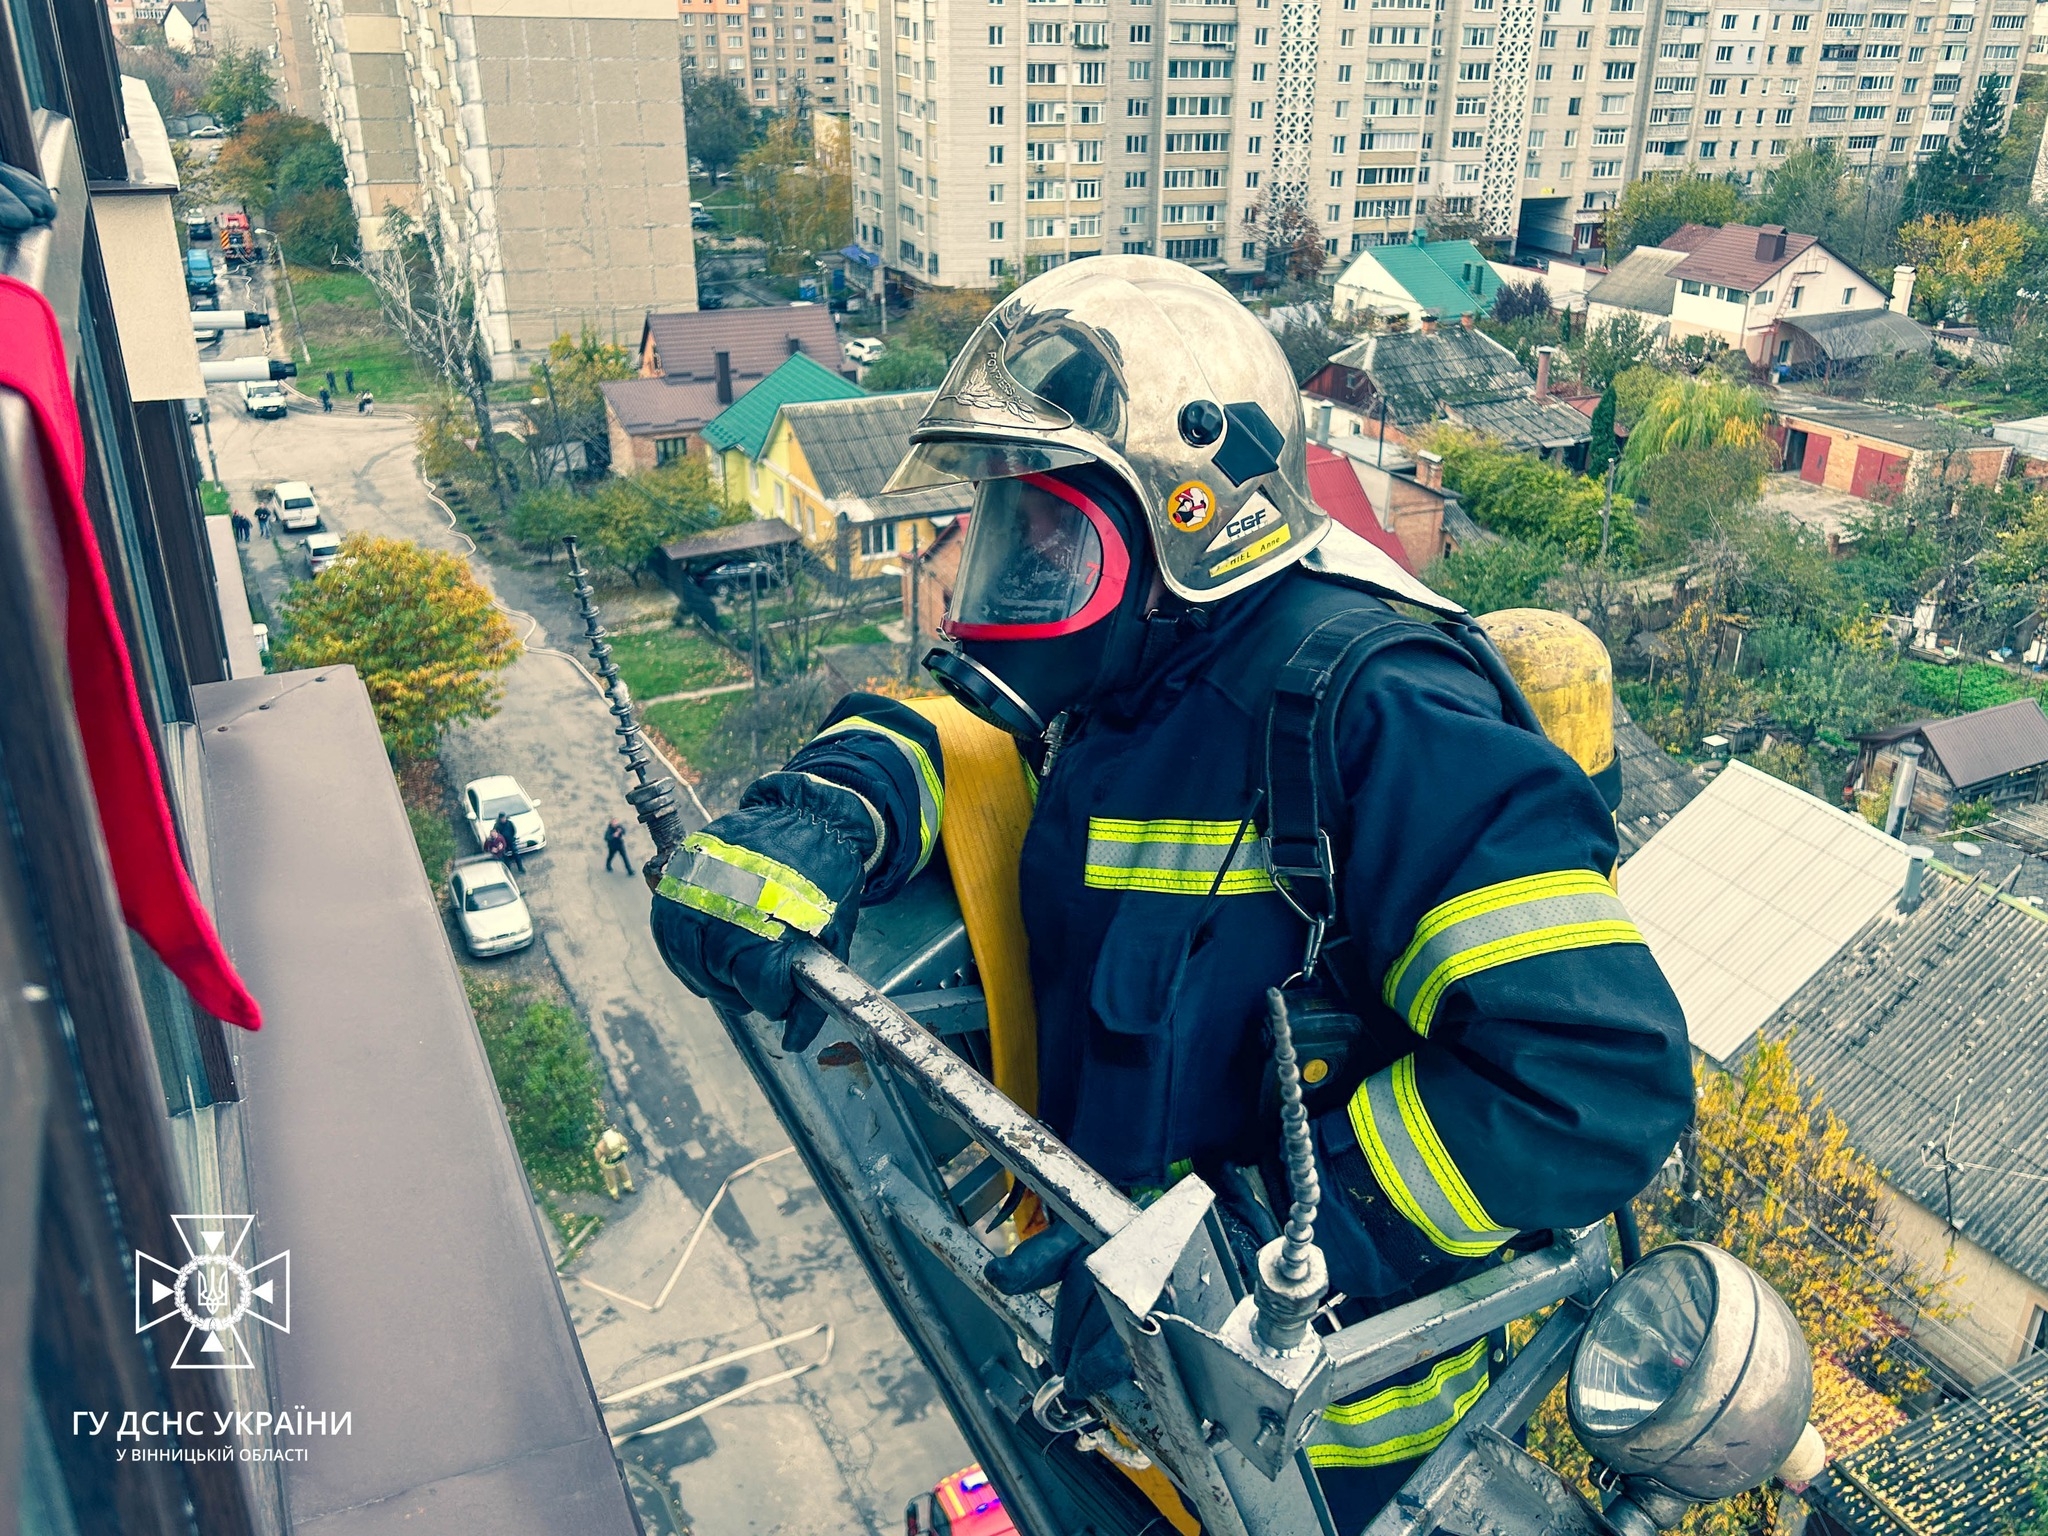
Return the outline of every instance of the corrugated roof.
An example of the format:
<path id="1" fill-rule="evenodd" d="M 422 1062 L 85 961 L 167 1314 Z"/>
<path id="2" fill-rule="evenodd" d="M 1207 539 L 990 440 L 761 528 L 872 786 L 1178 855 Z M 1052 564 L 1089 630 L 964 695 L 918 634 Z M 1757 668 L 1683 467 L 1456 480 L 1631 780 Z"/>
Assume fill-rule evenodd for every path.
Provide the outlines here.
<path id="1" fill-rule="evenodd" d="M 2018 1529 L 2037 1500 L 2044 1448 L 2048 1448 L 2048 1353 L 2030 1356 L 1969 1400 L 1951 1402 L 1840 1459 L 1809 1489 L 1808 1500 L 1857 1536 L 2004 1536 Z"/>
<path id="2" fill-rule="evenodd" d="M 1782 256 L 1759 258 L 1757 254 L 1760 227 L 1743 224 L 1731 224 L 1717 228 L 1688 224 L 1661 243 L 1665 249 L 1680 249 L 1689 254 L 1671 270 L 1678 279 L 1721 285 L 1747 292 L 1756 289 L 1818 242 L 1817 236 L 1787 232 Z"/>
<path id="3" fill-rule="evenodd" d="M 832 372 L 843 373 L 849 368 L 828 306 L 815 304 L 794 304 L 784 306 L 648 313 L 643 326 L 642 351 L 651 336 L 659 374 L 668 378 L 701 381 L 715 379 L 715 353 L 727 351 L 737 397 L 741 378 L 753 382 L 765 377 L 792 354 L 791 343 Z"/>
<path id="4" fill-rule="evenodd" d="M 1470 310 L 1485 314 L 1502 282 L 1472 242 L 1459 240 L 1375 247 L 1366 253 L 1376 259 L 1382 268 L 1423 307 L 1437 311 L 1443 319 L 1453 320 Z"/>
<path id="5" fill-rule="evenodd" d="M 1342 525 L 1379 548 L 1404 569 L 1414 573 L 1405 550 L 1396 536 L 1382 525 L 1351 459 L 1319 444 L 1310 444 L 1307 449 L 1309 485 L 1315 503 Z"/>
<path id="6" fill-rule="evenodd" d="M 1773 401 L 1782 420 L 1860 434 L 1908 448 L 1946 451 L 1954 447 L 1995 449 L 2008 446 L 1946 413 L 1917 414 L 1820 396 L 1803 389 L 1778 390 Z"/>
<path id="7" fill-rule="evenodd" d="M 726 408 L 718 399 L 714 382 L 677 381 L 664 378 L 640 378 L 603 383 L 599 386 L 607 405 L 630 435 L 641 436 L 662 432 L 679 433 L 698 430 Z"/>
<path id="8" fill-rule="evenodd" d="M 1819 314 L 1781 316 L 1780 324 L 1807 335 L 1827 357 L 1840 362 L 1929 351 L 1932 345 L 1931 333 L 1922 325 L 1887 308 Z"/>
<path id="9" fill-rule="evenodd" d="M 1335 355 L 1331 365 L 1364 372 L 1387 403 L 1389 417 L 1405 430 L 1445 418 L 1500 437 L 1516 447 L 1540 447 L 1589 441 L 1588 419 L 1561 401 L 1536 401 L 1534 381 L 1521 367 L 1513 353 L 1480 331 L 1453 324 L 1429 333 L 1418 330 L 1372 334 Z"/>
<path id="10" fill-rule="evenodd" d="M 1918 733 L 1932 750 L 1951 783 L 1960 789 L 2048 763 L 2048 719 L 2035 699 L 2023 699 L 1957 716 L 1920 723 Z"/>
<path id="11" fill-rule="evenodd" d="M 1852 1143 L 1882 1168 L 1889 1182 L 2019 1272 L 2048 1285 L 2048 917 L 1986 883 L 1936 872 L 1928 874 L 1922 904 L 1908 915 L 1887 904 L 1771 1017 L 1764 1030 L 1770 1038 L 1789 1038 L 1793 1058 L 1848 1127 Z"/>
<path id="12" fill-rule="evenodd" d="M 787 404 L 861 397 L 865 393 L 859 386 L 826 369 L 803 353 L 791 356 L 702 429 L 705 442 L 718 451 L 737 447 L 751 460 L 761 456 L 778 409 Z"/>
<path id="13" fill-rule="evenodd" d="M 793 526 L 776 518 L 758 518 L 752 521 L 733 524 L 699 533 L 661 547 L 661 554 L 672 563 L 727 556 L 742 552 L 796 542 L 801 537 Z"/>
<path id="14" fill-rule="evenodd" d="M 881 498 L 880 491 L 907 451 L 909 434 L 934 397 L 935 391 L 924 390 L 833 401 L 802 402 L 783 406 L 779 413 L 797 439 L 821 496 L 841 515 L 858 522 L 915 515 L 950 515 L 971 509 L 974 489 L 964 483 Z"/>
<path id="15" fill-rule="evenodd" d="M 1589 304 L 1603 304 L 1643 313 L 1670 316 L 1678 282 L 1670 270 L 1688 257 L 1685 251 L 1653 247 L 1637 247 L 1588 291 Z"/>
<path id="16" fill-rule="evenodd" d="M 1879 912 L 1891 907 L 1904 886 L 1909 858 L 1907 845 L 1792 786 L 1737 761 L 1728 766 L 1620 869 L 1617 889 L 1684 1007 L 1691 1043 L 1718 1061 L 1740 1052 L 1766 1021 Z"/>
<path id="17" fill-rule="evenodd" d="M 1613 701 L 1615 744 L 1622 774 L 1623 796 L 1615 816 L 1621 860 L 1625 862 L 1642 848 L 1702 791 L 1705 781 L 1657 745 L 1632 719 L 1618 697 Z"/>

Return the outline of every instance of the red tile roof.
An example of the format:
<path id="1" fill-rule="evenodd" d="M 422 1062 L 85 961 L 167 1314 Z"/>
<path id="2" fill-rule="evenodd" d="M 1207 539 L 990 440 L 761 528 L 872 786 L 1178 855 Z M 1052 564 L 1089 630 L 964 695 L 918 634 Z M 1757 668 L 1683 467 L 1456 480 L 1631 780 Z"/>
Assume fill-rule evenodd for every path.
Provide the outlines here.
<path id="1" fill-rule="evenodd" d="M 1350 458 L 1317 444 L 1310 444 L 1307 449 L 1310 490 L 1316 504 L 1343 526 L 1374 544 L 1412 574 L 1414 570 L 1399 539 L 1383 526 L 1357 476 Z"/>
<path id="2" fill-rule="evenodd" d="M 1688 256 L 1669 271 L 1669 277 L 1724 286 L 1746 292 L 1755 290 L 1819 241 L 1815 236 L 1786 232 L 1783 256 L 1759 259 L 1757 252 L 1761 228 L 1744 224 L 1732 224 L 1716 228 L 1689 223 L 1662 242 L 1663 248 L 1688 251 Z"/>
<path id="3" fill-rule="evenodd" d="M 715 353 L 728 352 L 736 399 L 745 390 L 737 381 L 758 382 L 799 349 L 831 372 L 843 375 L 851 372 L 829 309 L 820 303 L 682 312 L 650 312 L 643 326 L 642 355 L 650 335 L 660 375 L 671 380 L 710 381 L 716 378 Z"/>

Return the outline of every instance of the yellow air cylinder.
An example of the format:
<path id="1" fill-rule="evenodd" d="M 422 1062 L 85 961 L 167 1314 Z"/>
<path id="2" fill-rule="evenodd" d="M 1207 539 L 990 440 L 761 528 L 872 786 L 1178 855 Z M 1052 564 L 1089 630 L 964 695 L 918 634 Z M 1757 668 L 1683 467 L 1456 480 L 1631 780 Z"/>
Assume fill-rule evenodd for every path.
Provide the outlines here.
<path id="1" fill-rule="evenodd" d="M 1572 757 L 1587 774 L 1605 787 L 1616 771 L 1611 661 L 1603 643 L 1587 626 L 1564 614 L 1542 609 L 1510 609 L 1484 615 L 1478 620 L 1524 693 L 1550 740 Z"/>

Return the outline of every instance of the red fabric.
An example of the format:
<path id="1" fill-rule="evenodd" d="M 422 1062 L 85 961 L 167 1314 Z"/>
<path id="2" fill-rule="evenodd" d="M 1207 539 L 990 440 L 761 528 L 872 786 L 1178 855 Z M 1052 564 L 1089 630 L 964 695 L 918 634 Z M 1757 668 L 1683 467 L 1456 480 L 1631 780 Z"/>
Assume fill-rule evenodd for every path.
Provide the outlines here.
<path id="1" fill-rule="evenodd" d="M 52 483 L 54 521 L 66 572 L 65 642 L 74 706 L 124 918 L 209 1014 L 252 1030 L 260 1027 L 261 1011 L 229 960 L 184 865 L 108 580 L 83 494 L 83 442 L 56 317 L 41 293 L 15 280 L 0 276 L 0 334 L 12 339 L 0 353 L 0 383 L 25 397 L 37 421 L 47 475 Z"/>
<path id="2" fill-rule="evenodd" d="M 1382 524 L 1348 457 L 1312 442 L 1307 449 L 1310 490 L 1315 503 L 1339 523 L 1381 549 L 1406 570 L 1413 572 L 1408 554 L 1398 538 Z"/>

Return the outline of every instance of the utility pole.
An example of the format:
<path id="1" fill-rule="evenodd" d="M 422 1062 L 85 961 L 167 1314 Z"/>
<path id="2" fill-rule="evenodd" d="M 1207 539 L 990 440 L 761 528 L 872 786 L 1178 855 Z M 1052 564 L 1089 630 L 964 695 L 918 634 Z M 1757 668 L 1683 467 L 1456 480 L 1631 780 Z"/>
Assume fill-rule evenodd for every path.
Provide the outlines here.
<path id="1" fill-rule="evenodd" d="M 759 562 L 750 562 L 747 569 L 749 584 L 750 606 L 750 656 L 754 692 L 758 696 L 761 684 L 761 654 L 758 609 L 759 579 L 763 568 Z"/>
<path id="2" fill-rule="evenodd" d="M 906 615 L 907 649 L 905 672 L 905 681 L 914 681 L 916 677 L 921 625 L 921 612 L 919 600 L 919 529 L 912 525 L 912 546 L 909 563 L 909 603 Z"/>
<path id="3" fill-rule="evenodd" d="M 211 480 L 218 486 L 221 482 L 210 427 L 211 405 L 209 396 L 202 395 L 200 418 L 206 446 Z"/>
<path id="4" fill-rule="evenodd" d="M 1610 458 L 1605 478 L 1605 492 L 1602 511 L 1600 557 L 1603 567 L 1608 559 L 1611 534 L 1611 517 L 1618 460 Z"/>

